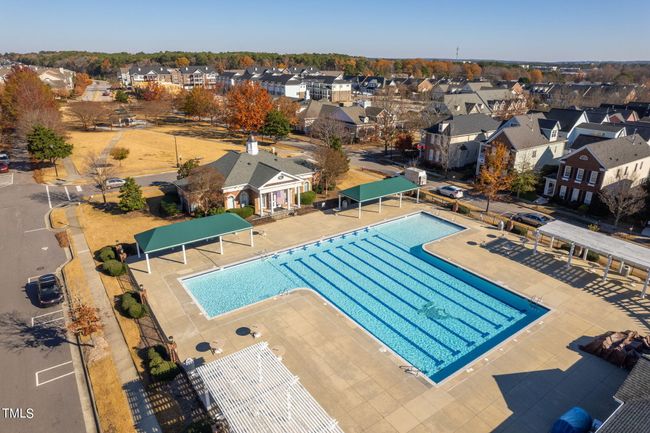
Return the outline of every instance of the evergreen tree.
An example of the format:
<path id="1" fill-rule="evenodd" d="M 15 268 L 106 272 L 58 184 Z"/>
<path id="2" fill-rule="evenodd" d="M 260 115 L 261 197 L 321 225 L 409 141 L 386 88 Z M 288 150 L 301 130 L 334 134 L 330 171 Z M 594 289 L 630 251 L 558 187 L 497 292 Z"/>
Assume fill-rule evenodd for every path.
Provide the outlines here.
<path id="1" fill-rule="evenodd" d="M 146 203 L 140 187 L 132 177 L 128 177 L 125 184 L 120 188 L 119 201 L 118 205 L 119 209 L 125 212 L 130 212 L 130 211 L 143 209 Z"/>
<path id="2" fill-rule="evenodd" d="M 526 193 L 530 192 L 535 191 L 537 185 L 539 181 L 539 177 L 537 173 L 531 168 L 526 167 L 520 171 L 516 172 L 513 179 L 510 187 L 511 191 L 516 193 L 518 199 L 522 193 Z"/>
<path id="3" fill-rule="evenodd" d="M 72 154 L 73 145 L 66 142 L 64 138 L 52 130 L 48 128 L 39 125 L 34 127 L 27 137 L 28 146 L 27 147 L 29 152 L 33 158 L 39 161 L 48 161 L 54 165 L 56 175 L 58 178 L 58 171 L 56 165 L 57 159 L 66 158 Z"/>
<path id="4" fill-rule="evenodd" d="M 186 161 L 179 166 L 177 173 L 177 179 L 179 180 L 188 177 L 194 169 L 198 167 L 199 163 L 197 159 L 193 158 Z"/>
<path id="5" fill-rule="evenodd" d="M 271 110 L 267 115 L 263 126 L 260 132 L 264 135 L 272 137 L 276 140 L 286 137 L 290 133 L 291 129 L 290 123 L 285 114 L 277 110 Z"/>

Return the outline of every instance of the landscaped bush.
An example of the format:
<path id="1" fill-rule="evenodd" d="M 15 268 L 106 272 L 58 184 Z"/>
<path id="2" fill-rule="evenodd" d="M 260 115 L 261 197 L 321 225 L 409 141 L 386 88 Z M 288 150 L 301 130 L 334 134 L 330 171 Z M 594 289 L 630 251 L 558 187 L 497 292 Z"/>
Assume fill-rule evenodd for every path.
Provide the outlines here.
<path id="1" fill-rule="evenodd" d="M 309 205 L 313 204 L 313 203 L 316 198 L 316 192 L 312 191 L 305 191 L 300 194 L 300 204 L 303 205 Z"/>
<path id="2" fill-rule="evenodd" d="M 164 381 L 172 380 L 180 371 L 176 363 L 169 360 L 166 351 L 163 346 L 159 345 L 148 348 L 147 353 L 147 364 L 149 372 L 154 379 Z"/>
<path id="3" fill-rule="evenodd" d="M 126 264 L 123 263 L 116 260 L 108 260 L 103 263 L 102 267 L 103 271 L 109 275 L 114 277 L 122 275 L 126 272 Z"/>
<path id="4" fill-rule="evenodd" d="M 512 232 L 518 235 L 523 236 L 527 236 L 528 232 L 528 229 L 522 226 L 517 225 L 515 224 L 512 229 Z"/>
<path id="5" fill-rule="evenodd" d="M 589 205 L 583 204 L 579 206 L 578 206 L 577 210 L 581 215 L 585 215 L 588 213 L 589 209 Z"/>
<path id="6" fill-rule="evenodd" d="M 254 207 L 249 205 L 244 207 L 238 208 L 229 209 L 225 212 L 236 214 L 245 219 L 253 215 L 254 211 Z"/>
<path id="7" fill-rule="evenodd" d="M 180 206 L 172 199 L 166 196 L 161 200 L 160 204 L 161 214 L 165 216 L 174 216 L 178 215 L 181 211 Z"/>
<path id="8" fill-rule="evenodd" d="M 587 256 L 587 261 L 596 262 L 600 259 L 600 255 L 598 253 L 590 251 L 588 251 Z"/>
<path id="9" fill-rule="evenodd" d="M 128 309 L 128 314 L 131 318 L 136 319 L 142 318 L 146 313 L 146 311 L 145 307 L 141 304 L 136 302 L 131 305 Z"/>
<path id="10" fill-rule="evenodd" d="M 106 246 L 99 250 L 97 254 L 97 258 L 102 262 L 106 262 L 110 260 L 115 260 L 116 256 L 113 247 L 109 246 Z"/>
<path id="11" fill-rule="evenodd" d="M 459 203 L 457 212 L 464 215 L 468 215 L 472 212 L 471 211 L 467 206 L 461 205 Z"/>
<path id="12" fill-rule="evenodd" d="M 147 312 L 145 307 L 139 300 L 135 294 L 130 293 L 126 293 L 121 296 L 120 302 L 120 306 L 123 313 L 134 319 L 138 319 L 144 316 Z"/>

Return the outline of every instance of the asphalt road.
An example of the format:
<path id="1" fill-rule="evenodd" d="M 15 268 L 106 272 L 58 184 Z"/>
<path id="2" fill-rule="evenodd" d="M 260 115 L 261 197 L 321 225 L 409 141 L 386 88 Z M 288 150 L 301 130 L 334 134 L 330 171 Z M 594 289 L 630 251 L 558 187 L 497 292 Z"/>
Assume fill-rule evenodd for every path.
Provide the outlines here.
<path id="1" fill-rule="evenodd" d="M 104 102 L 109 102 L 113 100 L 113 96 L 104 96 L 102 93 L 110 88 L 110 84 L 106 81 L 94 80 L 85 90 L 83 95 L 81 96 L 81 100 L 85 101 Z"/>
<path id="2" fill-rule="evenodd" d="M 2 254 L 0 261 L 1 288 L 0 317 L 0 364 L 2 368 L 2 385 L 0 389 L 0 432 L 22 433 L 85 432 L 77 381 L 83 373 L 75 371 L 71 356 L 76 348 L 67 342 L 62 319 L 62 305 L 44 309 L 36 307 L 34 277 L 55 271 L 65 260 L 65 253 L 58 245 L 53 233 L 46 229 L 44 216 L 50 207 L 67 201 L 67 195 L 62 188 L 50 187 L 49 195 L 45 187 L 34 182 L 30 173 L 12 162 L 12 173 L 0 177 L 0 250 Z"/>

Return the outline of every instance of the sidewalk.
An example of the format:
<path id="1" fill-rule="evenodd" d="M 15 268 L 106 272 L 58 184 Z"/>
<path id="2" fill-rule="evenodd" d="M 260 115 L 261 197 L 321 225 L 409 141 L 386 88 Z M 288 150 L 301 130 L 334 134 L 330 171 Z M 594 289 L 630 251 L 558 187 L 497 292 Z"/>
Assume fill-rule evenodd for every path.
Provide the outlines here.
<path id="1" fill-rule="evenodd" d="M 113 312 L 112 301 L 108 297 L 100 278 L 95 268 L 95 264 L 77 217 L 76 212 L 76 207 L 72 206 L 66 209 L 66 215 L 68 219 L 71 238 L 82 266 L 95 306 L 99 309 L 103 324 L 104 337 L 109 345 L 113 359 L 130 406 L 134 422 L 138 431 L 144 433 L 151 433 L 162 432 L 147 397 L 146 392 L 131 358 L 127 345 L 122 335 L 121 330 Z"/>

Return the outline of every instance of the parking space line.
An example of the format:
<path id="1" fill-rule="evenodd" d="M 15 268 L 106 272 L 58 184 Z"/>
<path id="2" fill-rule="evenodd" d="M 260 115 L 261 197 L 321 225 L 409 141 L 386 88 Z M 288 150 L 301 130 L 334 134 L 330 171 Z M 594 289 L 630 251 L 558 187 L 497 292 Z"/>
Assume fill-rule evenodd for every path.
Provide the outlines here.
<path id="1" fill-rule="evenodd" d="M 71 201 L 70 195 L 68 190 L 66 185 L 65 187 L 64 185 L 64 188 L 68 201 Z"/>
<path id="2" fill-rule="evenodd" d="M 10 173 L 0 175 L 0 187 L 4 187 L 12 185 L 14 181 L 14 173 L 12 172 Z"/>
<path id="3" fill-rule="evenodd" d="M 76 191 L 78 192 L 82 192 L 82 187 L 78 185 L 76 187 Z"/>
<path id="4" fill-rule="evenodd" d="M 44 380 L 46 381 L 40 382 L 39 375 L 51 370 L 62 367 L 72 364 L 72 360 L 66 362 L 44 369 L 35 372 L 35 381 L 37 387 L 44 385 L 68 376 L 75 374 L 74 367 L 72 371 L 65 373 L 50 379 Z"/>
<path id="5" fill-rule="evenodd" d="M 32 317 L 31 322 L 33 327 L 37 321 L 40 325 L 45 324 L 65 319 L 64 315 L 64 311 L 65 310 L 61 309 L 55 311 L 46 313 L 36 316 Z M 61 317 L 55 318 L 51 318 L 48 316 L 51 316 L 55 314 L 61 314 Z M 38 319 L 42 318 L 47 317 L 49 318 L 44 321 L 39 321 Z"/>
<path id="6" fill-rule="evenodd" d="M 52 209 L 51 197 L 50 196 L 49 189 L 49 185 L 45 185 L 48 201 L 49 208 Z"/>
<path id="7" fill-rule="evenodd" d="M 29 233 L 45 230 L 47 230 L 47 227 L 40 227 L 42 228 L 33 229 L 24 231 L 24 233 Z"/>

